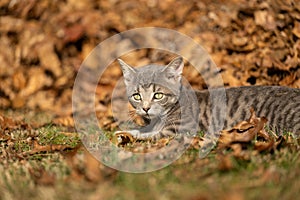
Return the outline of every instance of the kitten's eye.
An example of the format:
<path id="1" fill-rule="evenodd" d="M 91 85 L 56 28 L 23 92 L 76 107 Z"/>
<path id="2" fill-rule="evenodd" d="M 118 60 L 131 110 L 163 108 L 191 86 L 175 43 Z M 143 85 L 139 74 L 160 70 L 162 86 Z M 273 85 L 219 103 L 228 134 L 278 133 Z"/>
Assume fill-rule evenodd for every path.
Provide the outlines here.
<path id="1" fill-rule="evenodd" d="M 141 98 L 140 94 L 136 93 L 137 94 L 133 94 L 132 96 L 134 100 L 139 101 L 141 100 Z"/>
<path id="2" fill-rule="evenodd" d="M 154 95 L 154 99 L 158 100 L 163 98 L 164 94 L 162 93 L 155 93 Z"/>

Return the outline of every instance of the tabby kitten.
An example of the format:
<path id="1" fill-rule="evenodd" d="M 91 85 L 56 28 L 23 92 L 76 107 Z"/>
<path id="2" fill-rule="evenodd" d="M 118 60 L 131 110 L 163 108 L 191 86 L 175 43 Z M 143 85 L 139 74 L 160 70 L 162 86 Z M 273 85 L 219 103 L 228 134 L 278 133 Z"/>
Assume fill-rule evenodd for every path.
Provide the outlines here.
<path id="1" fill-rule="evenodd" d="M 134 107 L 136 114 L 142 117 L 146 123 L 146 126 L 133 130 L 126 131 L 138 139 L 143 139 L 152 138 L 156 139 L 167 136 L 173 136 L 178 133 L 186 133 L 195 134 L 200 130 L 206 133 L 216 133 L 221 130 L 231 128 L 240 121 L 249 119 L 250 115 L 250 108 L 253 108 L 257 116 L 263 116 L 268 119 L 267 126 L 279 134 L 286 132 L 291 132 L 300 135 L 300 89 L 276 86 L 249 86 L 224 89 L 220 88 L 211 90 L 197 91 L 189 88 L 182 84 L 182 72 L 184 64 L 182 57 L 177 57 L 165 66 L 151 64 L 140 68 L 133 68 L 120 59 L 118 60 L 122 69 L 129 102 Z"/>

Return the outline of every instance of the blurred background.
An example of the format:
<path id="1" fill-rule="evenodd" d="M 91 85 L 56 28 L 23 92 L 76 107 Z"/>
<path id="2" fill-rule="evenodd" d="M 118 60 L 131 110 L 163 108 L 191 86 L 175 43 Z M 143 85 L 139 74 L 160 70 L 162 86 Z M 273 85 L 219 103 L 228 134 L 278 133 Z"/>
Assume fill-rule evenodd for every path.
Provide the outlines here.
<path id="1" fill-rule="evenodd" d="M 300 88 L 300 67 L 299 63 L 300 43 L 300 4 L 293 1 L 270 0 L 264 1 L 233 0 L 195 1 L 173 0 L 160 1 L 156 0 L 130 0 L 126 1 L 110 0 L 101 1 L 93 0 L 66 0 L 62 1 L 54 0 L 0 0 L 0 109 L 11 108 L 15 109 L 24 108 L 51 111 L 59 115 L 71 115 L 71 102 L 72 86 L 81 63 L 97 44 L 115 34 L 137 27 L 163 27 L 176 30 L 191 37 L 206 49 L 214 61 L 221 70 L 225 86 L 258 85 L 283 85 Z M 167 62 L 166 57 L 148 50 L 130 57 L 130 63 Z M 107 87 L 122 75 L 119 69 L 112 69 L 105 74 L 104 83 Z M 190 74 L 186 77 L 201 90 L 201 85 L 197 78 L 197 74 Z"/>

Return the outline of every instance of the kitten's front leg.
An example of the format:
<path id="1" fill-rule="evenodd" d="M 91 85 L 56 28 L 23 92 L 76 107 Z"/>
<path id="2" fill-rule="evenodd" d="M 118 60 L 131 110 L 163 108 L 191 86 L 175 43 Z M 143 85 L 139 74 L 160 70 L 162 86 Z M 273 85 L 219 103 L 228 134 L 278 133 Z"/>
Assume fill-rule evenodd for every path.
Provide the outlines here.
<path id="1" fill-rule="evenodd" d="M 155 135 L 159 135 L 159 132 L 155 131 L 147 132 L 140 132 L 140 130 L 127 130 L 125 131 L 116 131 L 115 134 L 128 133 L 134 137 L 136 139 L 140 140 L 144 140 L 148 139 L 155 138 Z"/>

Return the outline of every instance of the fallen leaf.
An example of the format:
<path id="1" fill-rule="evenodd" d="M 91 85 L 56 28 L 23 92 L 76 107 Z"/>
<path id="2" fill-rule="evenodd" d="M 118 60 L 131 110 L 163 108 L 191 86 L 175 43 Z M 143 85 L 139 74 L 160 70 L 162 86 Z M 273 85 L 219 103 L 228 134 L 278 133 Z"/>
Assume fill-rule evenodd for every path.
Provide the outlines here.
<path id="1" fill-rule="evenodd" d="M 64 28 L 64 36 L 63 41 L 64 43 L 75 42 L 79 40 L 84 34 L 85 30 L 83 26 L 80 24 L 74 24 L 74 25 Z"/>
<path id="2" fill-rule="evenodd" d="M 51 40 L 47 41 L 44 40 L 40 42 L 36 48 L 38 49 L 38 56 L 40 60 L 41 64 L 41 65 L 44 69 L 48 70 L 54 74 L 56 78 L 62 75 L 61 63 L 55 51 L 54 43 Z"/>
<path id="3" fill-rule="evenodd" d="M 5 134 L 5 131 L 12 132 L 10 131 L 20 129 L 27 130 L 31 130 L 31 126 L 30 125 L 26 123 L 21 120 L 15 120 L 9 117 L 4 116 L 0 114 L 0 133 Z"/>
<path id="4" fill-rule="evenodd" d="M 59 117 L 55 118 L 52 120 L 53 124 L 58 125 L 60 125 L 68 127 L 74 127 L 75 123 L 74 125 L 74 121 L 73 117 L 69 116 L 64 116 L 66 117 Z"/>
<path id="5" fill-rule="evenodd" d="M 254 12 L 255 23 L 258 25 L 259 25 L 268 30 L 274 30 L 276 28 L 276 24 L 272 13 L 266 10 L 259 10 Z"/>
<path id="6" fill-rule="evenodd" d="M 217 147 L 219 151 L 222 149 L 227 148 L 232 149 L 233 152 L 231 153 L 234 157 L 239 158 L 245 160 L 249 160 L 252 151 L 252 147 L 254 144 L 254 150 L 258 152 L 264 151 L 268 151 L 274 149 L 274 139 L 265 132 L 264 127 L 267 121 L 265 117 L 256 117 L 254 110 L 250 108 L 251 116 L 247 121 L 243 121 L 239 123 L 230 130 L 225 130 L 221 131 Z M 263 139 L 265 141 L 258 141 L 257 138 Z"/>
<path id="7" fill-rule="evenodd" d="M 299 38 L 300 38 L 300 22 L 299 21 L 295 21 L 294 23 L 294 27 L 292 31 L 293 34 Z"/>
<path id="8" fill-rule="evenodd" d="M 43 152 L 47 152 L 62 151 L 69 149 L 73 149 L 75 148 L 68 145 L 55 144 L 43 145 L 39 145 L 39 144 L 35 139 L 32 144 L 33 146 L 31 150 L 27 151 L 21 153 L 22 156 L 30 155 Z"/>
<path id="9" fill-rule="evenodd" d="M 274 141 L 266 141 L 268 142 L 260 141 L 256 141 L 254 145 L 254 149 L 260 152 L 263 151 L 265 151 L 270 150 L 274 148 Z"/>
<path id="10" fill-rule="evenodd" d="M 243 121 L 239 123 L 231 129 L 229 130 L 225 130 L 221 131 L 219 139 L 219 147 L 223 148 L 229 145 L 234 142 L 249 142 L 254 139 L 258 132 L 262 130 L 267 121 L 266 118 L 262 117 L 263 118 L 257 118 L 252 108 L 251 111 L 251 116 L 249 120 L 247 121 Z"/>
<path id="11" fill-rule="evenodd" d="M 123 131 L 125 132 L 120 132 L 114 135 L 111 141 L 118 146 L 123 146 L 130 143 L 133 143 L 135 140 L 131 134 L 127 132 Z"/>
<path id="12" fill-rule="evenodd" d="M 202 148 L 205 142 L 205 138 L 199 137 L 194 137 L 192 140 L 190 145 L 189 148 L 197 149 L 197 150 L 201 148 L 201 146 Z"/>

